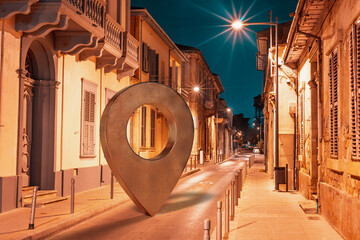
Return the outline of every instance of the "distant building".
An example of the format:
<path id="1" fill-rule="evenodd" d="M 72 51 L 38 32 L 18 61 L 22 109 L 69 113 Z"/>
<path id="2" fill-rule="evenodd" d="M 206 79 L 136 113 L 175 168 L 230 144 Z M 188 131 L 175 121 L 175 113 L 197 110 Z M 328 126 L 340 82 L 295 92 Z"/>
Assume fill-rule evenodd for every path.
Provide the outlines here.
<path id="1" fill-rule="evenodd" d="M 194 142 L 192 151 L 192 155 L 198 157 L 201 150 L 207 162 L 211 160 L 215 162 L 219 161 L 220 150 L 218 133 L 219 121 L 217 121 L 218 116 L 217 112 L 221 110 L 220 105 L 220 93 L 224 92 L 224 88 L 218 75 L 212 73 L 207 63 L 200 50 L 193 47 L 178 45 L 182 52 L 185 54 L 189 61 L 184 64 L 183 68 L 182 95 L 188 100 L 190 109 L 193 115 L 195 127 L 195 131 Z M 198 87 L 200 91 L 195 91 L 193 87 Z"/>

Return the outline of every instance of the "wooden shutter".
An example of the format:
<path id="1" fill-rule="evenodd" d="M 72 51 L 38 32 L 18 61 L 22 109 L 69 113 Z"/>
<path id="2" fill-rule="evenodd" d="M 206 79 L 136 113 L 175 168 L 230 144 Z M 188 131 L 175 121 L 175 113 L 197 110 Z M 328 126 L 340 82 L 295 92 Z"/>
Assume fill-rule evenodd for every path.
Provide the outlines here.
<path id="1" fill-rule="evenodd" d="M 330 88 L 330 138 L 331 136 L 330 143 L 330 154 L 332 158 L 337 158 L 338 154 L 338 110 L 339 112 L 338 103 L 338 50 L 336 49 L 330 54 L 329 66 Z"/>
<path id="2" fill-rule="evenodd" d="M 144 106 L 142 107 L 141 116 L 142 116 L 141 119 L 141 145 L 142 147 L 146 147 L 146 107 Z"/>
<path id="3" fill-rule="evenodd" d="M 151 109 L 151 135 L 150 137 L 151 141 L 151 145 L 149 146 L 154 147 L 155 147 L 155 126 L 156 114 L 155 110 Z"/>
<path id="4" fill-rule="evenodd" d="M 304 126 L 305 122 L 304 120 L 305 118 L 304 114 L 305 114 L 304 108 L 305 102 L 304 89 L 300 94 L 300 114 L 300 144 L 299 148 L 300 152 L 300 155 L 304 155 L 304 151 L 305 137 L 305 130 Z"/>
<path id="5" fill-rule="evenodd" d="M 143 58 L 142 67 L 142 71 L 147 72 L 149 72 L 149 48 L 147 44 L 145 43 L 143 43 L 143 51 L 142 60 Z"/>
<path id="6" fill-rule="evenodd" d="M 95 100 L 96 98 L 95 93 L 85 90 L 84 91 L 84 100 L 83 104 L 84 108 L 83 117 L 83 131 L 82 138 L 83 150 L 82 155 L 88 156 L 89 155 L 95 155 Z"/>
<path id="7" fill-rule="evenodd" d="M 360 93 L 359 89 L 360 85 L 360 29 L 359 24 L 354 24 L 350 36 L 350 78 L 351 100 L 350 104 L 351 108 L 351 128 L 352 150 L 352 159 L 356 160 L 360 160 L 360 110 L 359 111 L 360 103 Z"/>

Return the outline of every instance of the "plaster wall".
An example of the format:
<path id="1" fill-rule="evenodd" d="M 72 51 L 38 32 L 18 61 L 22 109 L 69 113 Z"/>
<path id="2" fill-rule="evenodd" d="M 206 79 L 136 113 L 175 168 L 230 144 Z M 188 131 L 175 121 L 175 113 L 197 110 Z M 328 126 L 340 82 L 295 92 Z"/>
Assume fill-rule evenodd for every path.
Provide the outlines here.
<path id="1" fill-rule="evenodd" d="M 17 149 L 18 127 L 19 82 L 19 77 L 17 71 L 19 68 L 20 44 L 20 38 L 8 32 L 8 28 L 13 27 L 13 22 L 5 21 L 5 26 L 4 39 L 0 38 L 0 45 L 3 40 L 4 47 L 3 52 L 2 66 L 3 66 L 1 80 L 0 78 L 1 83 L 0 96 L 1 100 L 0 104 L 0 176 L 12 176 L 16 175 Z"/>

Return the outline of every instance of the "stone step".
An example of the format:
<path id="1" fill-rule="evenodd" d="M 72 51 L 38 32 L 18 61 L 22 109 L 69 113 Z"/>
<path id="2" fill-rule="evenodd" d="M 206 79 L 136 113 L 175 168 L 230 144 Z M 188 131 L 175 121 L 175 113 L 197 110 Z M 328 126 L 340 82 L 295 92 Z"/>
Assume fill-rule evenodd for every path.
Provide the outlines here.
<path id="1" fill-rule="evenodd" d="M 53 204 L 51 203 L 56 203 L 58 202 L 67 200 L 70 197 L 66 196 L 68 197 L 58 197 L 47 199 L 37 200 L 36 205 L 37 208 L 42 206 L 44 205 Z M 25 207 L 31 207 L 32 203 L 32 201 L 28 202 L 27 202 L 22 206 Z"/>
<path id="2" fill-rule="evenodd" d="M 26 187 L 22 187 L 22 196 L 32 194 L 33 192 L 33 190 L 35 186 L 28 186 Z"/>
<path id="3" fill-rule="evenodd" d="M 40 202 L 44 200 L 48 200 L 53 199 L 57 197 L 57 190 L 38 190 L 37 193 L 37 202 Z M 32 192 L 30 193 L 22 196 L 22 198 L 23 206 L 32 202 L 33 193 Z"/>
<path id="4" fill-rule="evenodd" d="M 307 200 L 305 201 L 300 201 L 298 202 L 300 207 L 301 207 L 305 214 L 315 214 L 317 213 L 317 209 L 316 202 L 312 200 Z"/>

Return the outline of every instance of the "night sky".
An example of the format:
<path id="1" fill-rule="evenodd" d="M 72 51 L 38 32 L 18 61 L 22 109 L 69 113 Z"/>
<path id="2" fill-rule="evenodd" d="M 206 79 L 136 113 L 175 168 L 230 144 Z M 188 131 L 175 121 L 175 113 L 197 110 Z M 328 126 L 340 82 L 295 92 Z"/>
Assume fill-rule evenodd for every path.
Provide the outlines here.
<path id="1" fill-rule="evenodd" d="M 256 32 L 268 28 L 267 26 L 251 26 L 245 31 L 248 37 L 243 33 L 234 34 L 229 31 L 219 35 L 222 32 L 228 29 L 230 24 L 222 18 L 230 19 L 241 12 L 241 18 L 246 19 L 250 22 L 269 22 L 269 18 L 268 11 L 272 10 L 274 22 L 276 15 L 279 19 L 279 23 L 285 22 L 291 20 L 288 13 L 295 12 L 298 0 L 259 0 L 255 1 L 239 0 L 131 0 L 132 6 L 147 8 L 149 12 L 158 23 L 175 43 L 196 47 L 201 50 L 212 72 L 218 74 L 225 88 L 225 92 L 221 94 L 221 98 L 225 99 L 229 107 L 233 109 L 234 114 L 243 113 L 247 117 L 254 118 L 253 97 L 261 93 L 261 87 L 262 72 L 256 70 L 256 65 L 255 58 L 257 50 L 256 41 Z"/>

